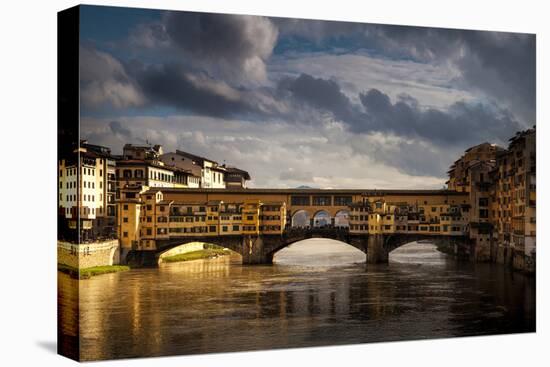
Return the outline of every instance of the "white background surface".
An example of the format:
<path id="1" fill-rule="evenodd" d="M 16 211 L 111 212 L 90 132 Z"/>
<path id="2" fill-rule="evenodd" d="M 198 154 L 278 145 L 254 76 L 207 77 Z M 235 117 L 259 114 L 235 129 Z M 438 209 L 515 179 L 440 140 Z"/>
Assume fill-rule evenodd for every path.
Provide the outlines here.
<path id="1" fill-rule="evenodd" d="M 0 244 L 1 248 L 0 331 L 0 364 L 7 366 L 66 366 L 76 363 L 56 355 L 56 132 L 56 12 L 78 3 L 71 1 L 36 1 L 3 1 L 0 41 L 1 79 L 0 132 L 3 163 L 0 176 Z M 428 366 L 536 366 L 550 363 L 549 344 L 548 247 L 548 186 L 548 125 L 550 25 L 545 1 L 422 1 L 418 0 L 366 1 L 338 0 L 322 4 L 318 1 L 256 1 L 234 0 L 222 2 L 213 0 L 161 1 L 113 1 L 94 1 L 98 4 L 237 13 L 368 22 L 537 33 L 538 161 L 538 209 L 537 334 L 386 343 L 274 351 L 141 359 L 94 363 L 94 366 L 292 366 L 296 365 L 337 366 L 342 364 Z"/>

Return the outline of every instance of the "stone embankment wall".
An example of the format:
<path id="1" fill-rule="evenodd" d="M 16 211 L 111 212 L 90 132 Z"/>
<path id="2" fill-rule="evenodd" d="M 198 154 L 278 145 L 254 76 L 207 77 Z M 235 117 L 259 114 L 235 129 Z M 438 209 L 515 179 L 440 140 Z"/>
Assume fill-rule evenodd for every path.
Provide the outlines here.
<path id="1" fill-rule="evenodd" d="M 535 253 L 531 256 L 526 254 L 522 251 L 517 250 L 507 245 L 496 244 L 494 252 L 495 256 L 494 261 L 499 264 L 509 267 L 515 270 L 523 271 L 527 273 L 534 273 L 536 270 L 536 262 Z"/>
<path id="2" fill-rule="evenodd" d="M 57 247 L 58 251 L 58 263 L 80 269 L 98 266 L 116 265 L 120 263 L 119 252 L 119 241 L 115 239 L 107 241 L 78 244 L 61 241 L 58 241 Z"/>

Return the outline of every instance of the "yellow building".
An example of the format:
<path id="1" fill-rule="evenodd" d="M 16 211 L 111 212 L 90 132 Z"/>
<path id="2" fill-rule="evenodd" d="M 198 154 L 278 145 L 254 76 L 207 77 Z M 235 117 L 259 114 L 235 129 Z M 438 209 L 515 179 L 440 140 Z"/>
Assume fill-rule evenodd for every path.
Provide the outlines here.
<path id="1" fill-rule="evenodd" d="M 132 249 L 139 250 L 157 250 L 157 241 L 176 239 L 184 237 L 197 237 L 206 239 L 211 236 L 252 235 L 282 235 L 286 224 L 286 206 L 284 202 L 263 202 L 259 200 L 245 200 L 241 202 L 225 202 L 221 200 L 211 200 L 204 202 L 179 200 L 175 197 L 171 197 L 170 192 L 164 193 L 162 189 L 154 189 L 136 185 L 132 186 L 128 185 L 121 190 L 118 203 L 120 215 L 118 225 L 123 257 Z"/>
<path id="2" fill-rule="evenodd" d="M 468 148 L 460 158 L 453 163 L 448 171 L 449 179 L 447 182 L 448 189 L 460 192 L 470 192 L 471 186 L 468 170 L 470 166 L 479 162 L 494 162 L 498 153 L 504 150 L 504 149 L 496 145 L 485 142 L 481 144 Z"/>

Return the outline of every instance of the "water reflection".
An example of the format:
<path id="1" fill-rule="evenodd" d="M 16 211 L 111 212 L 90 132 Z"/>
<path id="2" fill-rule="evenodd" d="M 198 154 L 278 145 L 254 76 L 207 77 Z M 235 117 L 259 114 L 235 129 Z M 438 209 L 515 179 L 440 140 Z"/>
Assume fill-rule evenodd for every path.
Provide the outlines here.
<path id="1" fill-rule="evenodd" d="M 365 255 L 350 246 L 318 240 L 303 246 L 294 246 L 277 254 L 273 266 L 241 266 L 237 256 L 182 263 L 163 264 L 159 269 L 143 269 L 102 276 L 79 282 L 81 349 L 82 358 L 86 360 L 309 346 L 500 333 L 534 331 L 535 319 L 535 300 L 534 281 L 520 274 L 512 274 L 497 266 L 456 263 L 438 252 L 431 245 L 409 245 L 391 253 L 389 265 L 364 266 Z M 75 297 L 65 290 L 75 284 L 70 278 L 59 276 L 61 312 L 74 310 Z"/>

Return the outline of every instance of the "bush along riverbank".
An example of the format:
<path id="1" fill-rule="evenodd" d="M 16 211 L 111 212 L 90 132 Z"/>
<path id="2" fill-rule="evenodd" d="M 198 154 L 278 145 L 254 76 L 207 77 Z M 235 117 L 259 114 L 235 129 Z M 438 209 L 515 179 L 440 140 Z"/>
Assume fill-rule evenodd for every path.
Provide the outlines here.
<path id="1" fill-rule="evenodd" d="M 160 260 L 163 262 L 167 262 L 168 263 L 173 262 L 188 261 L 213 258 L 221 256 L 229 255 L 231 251 L 226 249 L 220 248 L 209 247 L 202 250 L 193 251 L 176 255 L 164 257 Z"/>
<path id="2" fill-rule="evenodd" d="M 130 266 L 119 265 L 103 266 L 99 266 L 87 268 L 78 269 L 67 265 L 62 264 L 58 264 L 58 270 L 63 273 L 65 273 L 76 279 L 88 279 L 94 276 L 111 273 L 130 270 Z"/>

